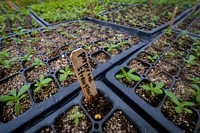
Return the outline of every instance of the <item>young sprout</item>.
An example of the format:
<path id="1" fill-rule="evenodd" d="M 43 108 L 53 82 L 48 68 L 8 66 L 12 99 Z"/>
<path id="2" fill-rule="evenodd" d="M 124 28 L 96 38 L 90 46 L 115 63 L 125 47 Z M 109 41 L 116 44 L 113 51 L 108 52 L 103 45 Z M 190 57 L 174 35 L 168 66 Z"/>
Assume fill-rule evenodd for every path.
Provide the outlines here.
<path id="1" fill-rule="evenodd" d="M 193 55 L 189 55 L 188 59 L 186 60 L 185 58 L 184 60 L 186 63 L 186 67 L 190 67 L 192 65 L 197 65 L 196 60 L 195 62 L 196 57 Z"/>
<path id="2" fill-rule="evenodd" d="M 169 52 L 171 51 L 167 52 L 166 55 L 165 53 L 166 57 L 172 58 L 176 56 L 177 55 L 173 52 Z"/>
<path id="3" fill-rule="evenodd" d="M 87 50 L 91 50 L 89 49 L 93 46 L 91 45 L 86 45 L 83 47 Z"/>
<path id="4" fill-rule="evenodd" d="M 52 80 L 51 78 L 45 78 L 44 75 L 40 75 L 39 81 L 37 81 L 34 85 L 36 88 L 35 87 L 34 92 L 39 92 L 43 87 L 47 87 L 48 85 Z"/>
<path id="5" fill-rule="evenodd" d="M 176 105 L 175 110 L 176 113 L 183 113 L 181 112 L 186 111 L 188 113 L 192 113 L 192 111 L 186 107 L 189 107 L 194 106 L 194 103 L 190 102 L 185 102 L 187 101 L 180 102 L 176 96 L 171 92 L 167 90 L 165 90 L 165 94 L 171 98 L 172 102 Z"/>
<path id="6" fill-rule="evenodd" d="M 197 103 L 200 103 L 200 87 L 199 86 L 195 84 L 191 84 L 191 89 L 188 90 L 191 92 L 193 92 L 191 93 L 197 97 L 195 99 Z"/>
<path id="7" fill-rule="evenodd" d="M 15 112 L 18 116 L 20 114 L 21 110 L 21 105 L 20 101 L 23 99 L 25 99 L 28 95 L 24 93 L 30 88 L 30 85 L 25 85 L 21 87 L 17 93 L 17 90 L 15 89 L 11 90 L 11 95 L 8 95 L 0 96 L 0 102 L 5 102 L 7 106 L 12 106 L 14 103 L 15 107 Z"/>
<path id="8" fill-rule="evenodd" d="M 60 70 L 59 72 L 61 73 L 59 79 L 61 81 L 66 81 L 69 76 L 74 75 L 76 74 L 74 72 L 70 70 L 69 65 L 67 65 L 64 70 Z"/>
<path id="9" fill-rule="evenodd" d="M 161 88 L 162 88 L 164 84 L 162 82 L 158 82 L 155 86 L 155 88 L 152 82 L 150 82 L 149 85 L 142 85 L 142 89 L 146 90 L 147 91 L 151 91 L 152 96 L 159 95 L 157 94 L 162 94 L 163 92 Z"/>
<path id="10" fill-rule="evenodd" d="M 200 77 L 193 77 L 195 78 L 191 78 L 193 83 L 193 84 L 197 84 L 200 85 Z"/>
<path id="11" fill-rule="evenodd" d="M 108 43 L 107 45 L 107 49 L 108 47 L 107 51 L 109 52 L 118 47 L 118 45 L 114 44 L 109 45 Z"/>
<path id="12" fill-rule="evenodd" d="M 131 69 L 127 72 L 123 69 L 125 68 L 121 68 L 121 73 L 116 75 L 115 77 L 118 79 L 125 78 L 126 78 L 126 79 L 130 84 L 132 80 L 133 81 L 140 81 L 141 80 L 140 76 L 138 76 L 132 73 L 136 72 L 135 71 L 135 69 Z"/>
<path id="13" fill-rule="evenodd" d="M 74 121 L 75 126 L 77 126 L 82 118 L 84 117 L 84 115 L 78 111 L 78 107 L 75 107 L 76 108 L 73 108 L 71 116 L 70 114 L 70 119 Z"/>
<path id="14" fill-rule="evenodd" d="M 158 56 L 156 52 L 154 52 L 153 55 L 148 55 L 147 58 L 148 59 L 153 63 L 157 60 Z"/>
<path id="15" fill-rule="evenodd" d="M 35 67 L 36 68 L 37 68 L 45 64 L 43 62 L 42 63 L 40 59 L 36 58 L 35 59 L 33 64 Z"/>
<path id="16" fill-rule="evenodd" d="M 9 54 L 6 50 L 2 50 L 0 53 L 0 59 L 4 60 L 5 59 L 11 56 Z"/>

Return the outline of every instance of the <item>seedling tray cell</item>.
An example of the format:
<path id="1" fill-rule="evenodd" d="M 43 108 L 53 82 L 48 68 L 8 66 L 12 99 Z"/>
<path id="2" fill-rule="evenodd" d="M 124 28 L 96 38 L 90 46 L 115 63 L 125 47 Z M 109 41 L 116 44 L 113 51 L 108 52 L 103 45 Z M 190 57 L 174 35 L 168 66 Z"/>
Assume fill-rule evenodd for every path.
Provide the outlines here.
<path id="1" fill-rule="evenodd" d="M 62 120 L 68 119 L 67 115 L 69 115 L 68 111 L 69 111 L 75 106 L 80 108 L 78 109 L 83 111 L 82 112 L 88 120 L 88 125 L 91 125 L 86 129 L 89 129 L 85 132 L 103 132 L 114 131 L 110 128 L 112 127 L 108 128 L 105 126 L 118 126 L 114 124 L 113 125 L 109 125 L 108 120 L 112 117 L 114 113 L 118 113 L 119 115 L 122 111 L 123 112 L 124 118 L 127 119 L 126 122 L 126 128 L 128 128 L 123 130 L 129 131 L 127 130 L 133 131 L 133 129 L 137 132 L 157 132 L 152 126 L 145 122 L 146 121 L 134 111 L 137 108 L 131 108 L 119 98 L 119 97 L 112 93 L 112 91 L 105 85 L 102 82 L 98 81 L 96 83 L 97 89 L 101 96 L 104 97 L 104 100 L 109 101 L 110 107 L 103 118 L 97 119 L 95 119 L 86 107 L 84 101 L 83 103 L 84 96 L 82 92 L 79 92 L 77 96 L 72 99 L 69 103 L 63 103 L 57 104 L 57 111 L 52 112 L 50 115 L 46 116 L 43 120 L 39 121 L 36 122 L 34 126 L 30 127 L 31 128 L 25 131 L 26 132 L 36 132 L 44 130 L 58 131 L 66 131 L 64 132 L 71 131 L 73 128 L 73 121 L 72 123 L 70 119 L 67 123 L 65 122 L 63 123 L 67 124 L 71 123 L 72 125 L 65 126 L 70 127 L 72 127 L 70 129 L 66 128 L 65 127 L 62 122 L 58 122 L 58 120 Z M 76 131 L 78 129 L 82 130 L 84 129 L 80 129 L 79 124 L 77 129 L 73 129 Z M 101 110 L 106 107 L 103 106 L 99 108 Z M 105 113 L 101 111 L 98 113 L 102 113 L 104 114 Z M 134 126 L 130 129 L 130 125 Z M 62 119 L 57 119 L 61 117 L 62 115 Z M 118 123 L 120 125 L 124 123 Z M 112 121 L 116 122 L 117 125 L 117 121 Z M 46 129 L 44 128 L 49 127 Z M 82 123 L 81 120 L 80 123 Z M 119 130 L 121 130 L 119 127 Z M 85 117 L 84 120 L 85 122 Z"/>
<path id="2" fill-rule="evenodd" d="M 145 20 L 145 18 L 141 20 L 140 20 L 141 16 L 137 18 L 137 15 L 136 18 L 132 18 L 130 18 L 135 16 L 127 17 L 127 16 L 134 13 L 131 12 L 138 12 L 138 8 L 146 8 L 149 6 L 139 7 L 142 5 L 137 5 L 130 8 L 126 8 L 119 10 L 115 12 L 111 12 L 106 14 L 101 15 L 96 19 L 90 18 L 86 18 L 96 23 L 104 25 L 108 25 L 113 27 L 117 27 L 127 32 L 128 33 L 135 33 L 137 30 L 138 34 L 139 35 L 148 37 L 152 37 L 151 38 L 159 34 L 159 32 L 160 32 L 169 25 L 170 18 L 167 18 L 167 14 L 163 15 L 165 16 L 153 16 L 152 18 L 155 18 L 156 22 L 155 26 L 150 24 L 154 23 L 154 20 L 150 20 L 150 22 L 146 24 L 141 24 L 140 26 L 140 21 L 144 20 Z M 176 17 L 174 21 L 176 22 L 186 15 L 187 15 L 190 10 L 190 9 L 185 10 L 181 9 L 181 12 L 178 12 L 178 16 Z M 171 12 L 173 11 L 173 7 L 167 7 L 167 9 L 161 9 L 164 10 L 168 10 Z M 137 23 L 135 27 L 132 21 L 133 21 L 133 19 L 136 21 L 135 23 Z M 143 10 L 144 13 L 147 10 Z M 139 15 L 141 15 L 140 12 Z M 158 19 L 156 18 L 157 17 L 158 17 Z M 125 18 L 126 17 L 128 18 Z M 160 17 L 160 20 L 159 18 Z M 138 24 L 137 22 L 138 21 Z"/>
<path id="3" fill-rule="evenodd" d="M 173 32 L 170 34 L 164 33 L 154 39 L 144 47 L 129 58 L 120 65 L 115 67 L 108 72 L 107 71 L 105 82 L 108 86 L 130 105 L 135 104 L 142 110 L 140 114 L 146 114 L 151 117 L 147 120 L 149 123 L 158 123 L 168 131 L 166 132 L 192 132 L 196 133 L 198 129 L 199 121 L 199 106 L 197 102 L 195 102 L 195 95 L 194 95 L 188 91 L 188 88 L 192 88 L 192 84 L 200 85 L 193 80 L 196 79 L 200 76 L 199 71 L 199 62 L 197 53 L 193 52 L 197 50 L 197 45 L 200 40 L 191 36 L 187 35 L 183 35 L 177 32 Z M 195 106 L 188 107 L 192 112 L 192 114 L 186 112 L 179 114 L 174 110 L 172 102 L 168 96 L 164 92 L 168 90 L 174 94 L 179 100 L 184 101 L 193 102 Z M 123 72 L 121 68 L 123 68 L 127 73 L 131 69 L 136 70 L 131 74 L 137 75 L 142 79 L 140 80 L 129 83 L 126 79 L 120 78 L 119 74 Z M 153 96 L 152 91 L 146 91 L 142 88 L 145 84 L 151 86 L 151 83 L 154 87 L 158 84 L 163 84 L 162 91 L 160 94 Z M 194 57 L 194 64 L 189 64 L 189 60 Z M 184 121 L 188 121 L 189 122 L 185 125 Z M 156 129 L 159 125 L 154 125 Z M 180 46 L 184 43 L 184 47 Z M 156 120 L 153 122 L 152 119 Z M 166 45 L 163 47 L 164 43 Z M 184 118 L 179 116 L 184 116 Z M 179 120 L 184 119 L 186 120 Z"/>

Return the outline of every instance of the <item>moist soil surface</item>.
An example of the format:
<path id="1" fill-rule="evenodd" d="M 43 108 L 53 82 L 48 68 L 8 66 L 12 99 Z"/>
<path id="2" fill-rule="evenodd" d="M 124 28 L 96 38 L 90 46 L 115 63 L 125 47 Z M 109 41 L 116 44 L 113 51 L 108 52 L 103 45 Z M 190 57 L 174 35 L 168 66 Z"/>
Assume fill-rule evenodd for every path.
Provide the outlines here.
<path id="1" fill-rule="evenodd" d="M 140 132 L 138 128 L 131 124 L 131 123 L 126 117 L 123 113 L 122 111 L 118 111 L 114 113 L 113 114 L 105 123 L 103 127 L 104 132 L 107 133 L 114 133 L 118 132 L 123 133 L 138 133 Z"/>
<path id="2" fill-rule="evenodd" d="M 112 104 L 109 99 L 105 97 L 100 93 L 99 92 L 97 99 L 91 104 L 87 102 L 85 98 L 83 99 L 82 103 L 84 107 L 93 119 L 98 121 L 104 118 L 112 108 Z"/>
<path id="3" fill-rule="evenodd" d="M 61 132 L 66 133 L 79 133 L 77 132 L 84 133 L 89 132 L 89 129 L 90 131 L 92 125 L 88 118 L 86 116 L 83 112 L 79 106 L 75 106 L 73 107 L 68 111 L 57 118 L 56 122 L 53 124 L 55 124 L 55 128 L 56 132 L 61 133 Z M 77 126 L 75 126 L 74 122 L 70 118 L 70 116 L 72 113 L 73 108 L 77 107 L 78 107 L 78 111 L 84 115 Z"/>

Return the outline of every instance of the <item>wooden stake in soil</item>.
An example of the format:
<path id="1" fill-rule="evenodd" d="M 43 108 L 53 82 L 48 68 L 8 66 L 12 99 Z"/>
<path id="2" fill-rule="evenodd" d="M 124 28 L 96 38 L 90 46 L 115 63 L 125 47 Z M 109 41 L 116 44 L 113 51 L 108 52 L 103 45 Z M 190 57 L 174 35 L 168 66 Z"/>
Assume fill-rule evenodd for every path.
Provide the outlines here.
<path id="1" fill-rule="evenodd" d="M 87 101 L 87 102 L 91 103 L 96 99 L 98 94 L 97 91 L 96 87 L 92 74 L 91 65 L 90 67 L 89 60 L 87 54 L 85 50 L 81 48 L 80 48 L 76 50 L 75 50 L 71 53 L 70 57 L 72 61 L 73 67 L 76 74 L 76 75 L 81 87 Z"/>
<path id="2" fill-rule="evenodd" d="M 172 18 L 171 19 L 170 24 L 168 28 L 169 29 L 171 29 L 172 25 L 173 25 L 176 14 L 178 10 L 178 6 L 176 6 L 173 12 Z"/>
<path id="3" fill-rule="evenodd" d="M 6 0 L 6 2 L 10 7 L 12 10 L 16 10 L 15 7 L 14 7 L 12 2 L 10 1 L 12 0 Z"/>
<path id="4" fill-rule="evenodd" d="M 195 12 L 196 8 L 197 10 L 198 4 L 200 1 L 200 0 L 196 0 L 196 1 L 192 9 L 192 12 L 191 13 Z"/>
<path id="5" fill-rule="evenodd" d="M 94 8 L 92 0 L 90 0 L 90 8 L 91 12 L 90 10 L 91 14 L 91 18 L 94 18 Z"/>

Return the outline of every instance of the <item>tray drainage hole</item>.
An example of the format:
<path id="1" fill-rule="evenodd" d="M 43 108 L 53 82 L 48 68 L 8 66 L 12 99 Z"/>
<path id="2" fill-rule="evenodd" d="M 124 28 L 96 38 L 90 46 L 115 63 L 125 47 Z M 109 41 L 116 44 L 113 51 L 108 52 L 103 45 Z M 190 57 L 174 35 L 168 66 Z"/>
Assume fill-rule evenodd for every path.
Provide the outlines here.
<path id="1" fill-rule="evenodd" d="M 51 75 L 55 74 L 53 73 L 55 72 L 50 72 Z"/>
<path id="2" fill-rule="evenodd" d="M 21 73 L 25 70 L 23 69 L 21 69 L 20 72 Z"/>
<path id="3" fill-rule="evenodd" d="M 95 123 L 94 126 L 95 129 L 98 129 L 99 128 L 99 124 L 97 123 Z"/>
<path id="4" fill-rule="evenodd" d="M 178 80 L 180 78 L 176 76 L 175 75 L 175 79 Z"/>
<path id="5" fill-rule="evenodd" d="M 145 78 L 147 76 L 143 75 L 142 74 L 142 78 Z"/>

